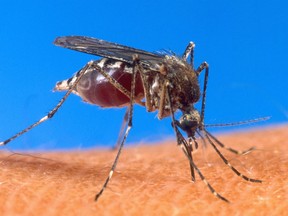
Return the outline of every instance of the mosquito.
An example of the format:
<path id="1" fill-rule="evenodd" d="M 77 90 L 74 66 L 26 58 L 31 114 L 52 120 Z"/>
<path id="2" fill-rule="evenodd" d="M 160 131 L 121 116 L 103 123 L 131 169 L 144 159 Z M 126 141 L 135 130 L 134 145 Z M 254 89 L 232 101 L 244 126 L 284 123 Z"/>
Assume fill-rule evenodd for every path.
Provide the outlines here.
<path id="1" fill-rule="evenodd" d="M 194 50 L 195 44 L 191 41 L 186 48 L 183 55 L 180 57 L 170 52 L 164 52 L 154 53 L 94 38 L 81 36 L 67 36 L 56 38 L 53 44 L 66 48 L 102 57 L 102 59 L 89 62 L 69 79 L 57 82 L 54 91 L 66 91 L 65 95 L 59 102 L 49 113 L 33 124 L 6 140 L 1 142 L 0 145 L 5 145 L 35 127 L 49 119 L 51 119 L 63 104 L 71 93 L 78 95 L 86 102 L 97 105 L 104 108 L 113 107 L 127 107 L 119 137 L 117 144 L 118 150 L 110 171 L 100 191 L 96 194 L 95 199 L 97 201 L 104 191 L 113 175 L 115 169 L 124 144 L 132 127 L 133 113 L 133 108 L 135 104 L 145 107 L 148 112 L 158 111 L 157 116 L 159 120 L 170 116 L 172 120 L 172 127 L 175 133 L 178 146 L 180 146 L 189 162 L 192 181 L 195 181 L 195 172 L 199 175 L 201 179 L 215 196 L 224 201 L 229 202 L 226 198 L 218 193 L 206 179 L 194 161 L 192 155 L 193 150 L 198 148 L 197 136 L 213 147 L 213 148 L 223 161 L 232 171 L 245 180 L 251 182 L 261 183 L 262 181 L 248 177 L 240 172 L 222 155 L 217 146 L 223 148 L 240 155 L 245 154 L 253 150 L 253 147 L 244 151 L 239 151 L 226 146 L 210 133 L 207 130 L 204 124 L 204 118 L 209 69 L 208 63 L 204 62 L 198 67 L 194 69 Z M 200 88 L 198 78 L 202 71 L 204 71 L 204 80 L 202 94 Z M 201 99 L 201 108 L 200 112 L 193 106 Z M 179 110 L 182 114 L 180 118 L 176 121 L 175 112 Z M 181 132 L 186 132 L 187 138 L 185 139 Z"/>

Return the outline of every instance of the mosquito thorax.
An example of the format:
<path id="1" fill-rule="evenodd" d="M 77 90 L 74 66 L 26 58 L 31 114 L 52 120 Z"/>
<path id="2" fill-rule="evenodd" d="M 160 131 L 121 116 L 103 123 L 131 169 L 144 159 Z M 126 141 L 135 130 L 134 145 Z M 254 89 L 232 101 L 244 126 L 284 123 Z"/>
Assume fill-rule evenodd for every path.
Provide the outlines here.
<path id="1" fill-rule="evenodd" d="M 179 109 L 182 110 L 187 110 L 187 107 L 189 107 L 198 101 L 200 97 L 200 89 L 198 81 L 198 76 L 193 69 L 189 63 L 180 58 L 176 56 L 169 56 L 167 54 L 163 60 L 162 64 L 159 68 L 159 73 L 158 73 L 152 77 L 150 90 L 152 97 L 151 103 L 154 105 L 155 109 L 159 109 L 159 105 L 162 93 L 163 86 L 168 84 L 171 90 L 169 94 L 171 99 L 172 110 L 175 111 Z M 159 119 L 170 116 L 171 112 L 168 101 L 168 97 L 166 94 L 166 98 L 165 109 L 162 113 L 162 116 L 157 115 Z"/>

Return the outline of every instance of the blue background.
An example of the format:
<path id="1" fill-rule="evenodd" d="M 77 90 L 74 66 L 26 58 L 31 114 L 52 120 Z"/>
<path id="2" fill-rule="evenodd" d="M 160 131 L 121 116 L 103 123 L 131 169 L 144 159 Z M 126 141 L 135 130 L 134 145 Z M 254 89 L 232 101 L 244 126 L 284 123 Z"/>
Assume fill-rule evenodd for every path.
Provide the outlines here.
<path id="1" fill-rule="evenodd" d="M 210 75 L 207 96 L 206 123 L 219 123 L 234 122 L 266 116 L 272 116 L 271 120 L 259 123 L 253 126 L 272 125 L 287 122 L 288 115 L 287 86 L 288 82 L 287 53 L 288 24 L 287 1 L 283 0 L 265 1 L 238 0 L 208 1 L 203 0 L 193 1 L 184 0 L 172 1 L 136 1 L 132 0 L 116 1 L 75 0 L 21 1 L 10 0 L 0 2 L 0 73 L 1 77 L 0 94 L 0 139 L 4 140 L 44 116 L 59 101 L 63 94 L 51 91 L 57 81 L 68 78 L 89 61 L 98 57 L 54 46 L 52 42 L 57 36 L 74 35 L 91 36 L 150 51 L 169 49 L 180 55 L 190 40 L 196 42 L 195 57 L 195 66 L 206 60 L 210 65 Z M 100 145 L 112 146 L 116 142 L 125 109 L 104 109 L 83 103 L 79 97 L 72 95 L 53 119 L 45 123 L 9 144 L 10 149 L 26 149 L 85 148 Z M 156 117 L 156 113 L 147 113 L 142 107 L 136 107 L 134 125 L 127 143 L 156 142 L 174 137 L 169 118 L 159 121 Z M 221 128 L 222 133 L 232 128 Z M 235 127 L 240 129 L 252 126 Z"/>

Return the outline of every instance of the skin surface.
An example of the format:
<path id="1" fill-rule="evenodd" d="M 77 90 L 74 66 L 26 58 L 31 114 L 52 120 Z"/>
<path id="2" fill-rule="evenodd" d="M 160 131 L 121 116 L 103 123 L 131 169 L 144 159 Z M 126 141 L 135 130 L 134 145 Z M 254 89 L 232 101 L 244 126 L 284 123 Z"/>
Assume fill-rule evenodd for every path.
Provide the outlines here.
<path id="1" fill-rule="evenodd" d="M 118 215 L 258 215 L 288 215 L 288 125 L 273 127 L 217 136 L 225 145 L 241 150 L 254 146 L 258 149 L 246 155 L 236 155 L 229 152 L 224 149 L 220 149 L 233 166 L 246 175 L 250 177 L 263 180 L 263 183 L 253 183 L 245 181 L 232 172 L 221 160 L 210 146 L 203 152 L 201 147 L 193 155 L 195 162 L 211 185 L 222 195 L 231 201 L 230 205 L 214 197 L 196 173 L 196 182 L 192 184 L 188 162 L 181 150 L 174 141 L 153 145 L 136 145 L 124 148 L 115 173 L 110 183 L 96 204 L 94 198 L 104 182 L 115 156 L 116 152 L 111 150 L 70 151 L 62 152 L 36 153 L 30 155 L 11 155 L 11 152 L 1 152 L 0 157 L 0 209 L 1 215 Z"/>

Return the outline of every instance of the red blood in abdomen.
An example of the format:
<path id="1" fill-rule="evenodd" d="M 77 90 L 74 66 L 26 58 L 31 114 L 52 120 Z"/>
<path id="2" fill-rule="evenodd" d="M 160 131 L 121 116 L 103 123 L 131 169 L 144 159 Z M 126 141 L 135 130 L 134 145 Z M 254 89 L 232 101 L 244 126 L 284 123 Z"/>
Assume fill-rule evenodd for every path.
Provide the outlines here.
<path id="1" fill-rule="evenodd" d="M 76 89 L 79 95 L 87 102 L 98 105 L 102 107 L 119 107 L 127 105 L 131 101 L 128 97 L 116 88 L 100 73 L 95 69 L 90 71 L 83 75 L 83 76 L 77 85 Z M 120 68 L 107 68 L 103 70 L 116 80 L 126 89 L 130 92 L 131 88 L 132 74 L 125 70 L 125 66 Z M 138 72 L 136 77 L 135 94 L 135 98 L 140 99 L 144 98 L 144 94 L 143 85 L 139 74 Z"/>

